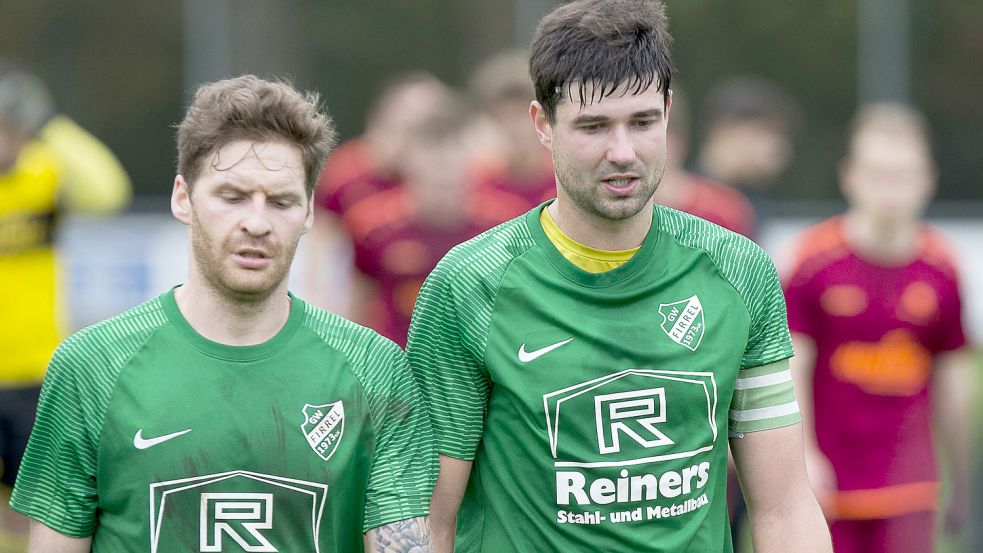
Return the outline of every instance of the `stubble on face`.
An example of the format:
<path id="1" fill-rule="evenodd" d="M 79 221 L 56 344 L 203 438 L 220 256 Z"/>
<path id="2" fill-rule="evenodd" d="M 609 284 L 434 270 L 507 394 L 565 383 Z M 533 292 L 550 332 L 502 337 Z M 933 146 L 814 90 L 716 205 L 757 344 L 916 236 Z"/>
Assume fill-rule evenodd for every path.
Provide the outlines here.
<path id="1" fill-rule="evenodd" d="M 198 272 L 208 286 L 222 296 L 240 303 L 250 303 L 264 300 L 280 289 L 287 278 L 303 229 L 301 215 L 280 221 L 270 220 L 270 232 L 254 235 L 245 231 L 239 221 L 241 215 L 222 215 L 223 206 L 215 210 L 220 198 L 212 197 L 209 192 L 196 186 L 192 192 L 190 228 L 192 258 Z M 228 178 L 244 187 L 263 186 L 268 179 L 283 179 L 286 173 L 304 170 L 287 154 L 283 154 L 276 145 L 254 145 L 244 152 L 225 152 L 225 147 L 216 153 L 215 162 L 208 172 L 226 173 Z M 233 261 L 233 254 L 244 249 L 260 251 L 270 260 L 270 264 L 260 269 L 250 269 L 239 266 Z M 227 165 L 218 166 L 219 153 L 225 155 L 231 153 L 239 155 L 237 160 Z M 281 223 L 284 228 L 274 228 Z"/>
<path id="2" fill-rule="evenodd" d="M 631 218 L 639 214 L 650 202 L 665 172 L 665 156 L 648 167 L 638 162 L 622 167 L 606 162 L 589 172 L 578 166 L 582 164 L 575 155 L 556 145 L 555 140 L 552 149 L 557 182 L 569 199 L 583 212 L 595 218 L 617 221 Z M 601 183 L 609 174 L 630 173 L 639 175 L 639 184 L 633 194 L 625 196 L 614 196 L 606 194 Z"/>
<path id="3" fill-rule="evenodd" d="M 241 236 L 230 236 L 223 238 L 208 230 L 208 226 L 201 221 L 197 212 L 193 210 L 190 228 L 192 252 L 196 264 L 201 275 L 211 288 L 217 291 L 223 296 L 238 302 L 252 302 L 265 299 L 275 292 L 281 283 L 287 279 L 298 241 L 288 244 L 277 244 L 268 238 L 253 238 Z M 272 258 L 271 265 L 264 270 L 248 272 L 230 265 L 228 260 L 230 253 L 244 247 L 261 248 Z"/>
<path id="4" fill-rule="evenodd" d="M 621 164 L 611 160 L 605 155 L 605 144 L 603 140 L 592 140 L 565 126 L 576 114 L 580 99 L 574 98 L 558 111 L 551 146 L 558 187 L 578 210 L 594 220 L 615 222 L 633 218 L 648 206 L 665 172 L 667 152 L 664 119 L 658 122 L 659 129 L 652 129 L 653 135 L 634 139 L 634 158 Z M 637 95 L 621 89 L 606 97 L 591 100 L 586 110 L 615 118 L 628 115 L 635 109 L 664 109 L 664 96 L 653 86 Z M 603 183 L 612 175 L 635 175 L 639 182 L 629 194 L 612 194 Z"/>

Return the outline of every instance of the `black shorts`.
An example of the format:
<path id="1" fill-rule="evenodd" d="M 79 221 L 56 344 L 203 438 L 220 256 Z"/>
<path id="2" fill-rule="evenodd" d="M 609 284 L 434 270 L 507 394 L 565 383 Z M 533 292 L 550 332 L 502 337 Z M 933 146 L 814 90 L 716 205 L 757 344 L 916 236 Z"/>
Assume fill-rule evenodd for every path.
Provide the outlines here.
<path id="1" fill-rule="evenodd" d="M 25 451 L 30 433 L 33 427 L 41 387 L 30 387 L 28 388 L 0 389 L 0 460 L 3 464 L 0 468 L 0 482 L 9 487 L 13 487 L 20 464 Z"/>

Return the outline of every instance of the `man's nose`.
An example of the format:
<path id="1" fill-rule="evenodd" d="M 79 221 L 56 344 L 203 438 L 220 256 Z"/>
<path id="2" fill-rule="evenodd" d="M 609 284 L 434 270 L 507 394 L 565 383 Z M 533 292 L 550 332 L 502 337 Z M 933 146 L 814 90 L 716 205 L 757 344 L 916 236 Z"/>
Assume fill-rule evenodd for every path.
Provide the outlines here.
<path id="1" fill-rule="evenodd" d="M 272 224 L 270 220 L 269 213 L 270 209 L 264 197 L 258 197 L 250 201 L 249 210 L 244 216 L 242 223 L 242 227 L 243 231 L 252 236 L 264 236 L 272 231 Z"/>
<path id="2" fill-rule="evenodd" d="M 622 126 L 615 127 L 609 136 L 609 140 L 606 158 L 609 162 L 620 167 L 630 166 L 634 161 L 636 157 L 634 145 L 627 129 Z"/>

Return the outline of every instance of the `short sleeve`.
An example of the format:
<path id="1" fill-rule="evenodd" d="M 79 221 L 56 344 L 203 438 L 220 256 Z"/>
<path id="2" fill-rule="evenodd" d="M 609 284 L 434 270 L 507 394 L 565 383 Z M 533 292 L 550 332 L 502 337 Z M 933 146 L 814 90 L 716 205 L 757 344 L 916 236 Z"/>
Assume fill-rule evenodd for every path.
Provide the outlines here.
<path id="1" fill-rule="evenodd" d="M 95 530 L 97 519 L 96 464 L 97 436 L 92 435 L 79 383 L 80 370 L 85 366 L 71 346 L 71 342 L 65 342 L 56 352 L 50 364 L 43 384 L 35 423 L 11 499 L 11 508 L 67 536 L 78 537 L 90 536 Z"/>
<path id="2" fill-rule="evenodd" d="M 791 357 L 793 353 L 788 325 L 785 299 L 774 264 L 764 251 L 756 247 L 748 259 L 751 278 L 745 279 L 743 296 L 751 320 L 748 341 L 741 364 L 741 369 L 763 366 Z"/>
<path id="3" fill-rule="evenodd" d="M 939 308 L 939 324 L 936 331 L 935 348 L 936 352 L 944 352 L 957 350 L 965 346 L 967 342 L 963 321 L 963 306 L 959 283 L 955 270 L 947 274 L 942 286 L 942 291 Z"/>
<path id="4" fill-rule="evenodd" d="M 787 307 L 788 324 L 790 331 L 812 337 L 816 337 L 815 299 L 817 295 L 809 292 L 810 280 L 803 273 L 799 266 L 785 282 L 785 296 Z"/>
<path id="5" fill-rule="evenodd" d="M 363 383 L 371 407 L 376 434 L 376 444 L 366 492 L 363 532 L 388 523 L 428 514 L 430 501 L 437 474 L 437 460 L 434 448 L 432 431 L 425 404 L 401 349 L 391 342 L 378 340 L 385 345 L 379 350 L 371 352 L 371 360 L 365 363 L 379 367 L 365 371 L 367 382 Z"/>
<path id="6" fill-rule="evenodd" d="M 481 362 L 481 348 L 474 343 L 485 331 L 481 328 L 488 315 L 485 307 L 491 302 L 478 297 L 456 298 L 452 285 L 452 272 L 446 257 L 426 280 L 417 299 L 413 314 L 408 338 L 407 353 L 410 365 L 428 402 L 439 454 L 472 461 L 482 434 L 490 389 L 490 379 Z"/>

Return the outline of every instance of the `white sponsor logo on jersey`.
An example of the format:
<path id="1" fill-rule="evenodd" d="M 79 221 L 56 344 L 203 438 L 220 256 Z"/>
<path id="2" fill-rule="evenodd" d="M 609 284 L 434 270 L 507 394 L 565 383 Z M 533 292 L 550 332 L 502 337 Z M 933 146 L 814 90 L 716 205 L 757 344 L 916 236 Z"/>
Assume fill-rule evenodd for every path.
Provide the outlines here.
<path id="1" fill-rule="evenodd" d="M 191 428 L 153 438 L 144 438 L 142 434 L 142 427 L 134 434 L 133 444 L 135 448 L 143 450 L 167 441 L 192 431 Z"/>
<path id="2" fill-rule="evenodd" d="M 620 437 L 623 435 L 648 448 L 676 443 L 654 425 L 666 421 L 665 387 L 594 396 L 595 410 L 595 420 L 600 454 L 605 454 L 621 451 Z"/>
<path id="3" fill-rule="evenodd" d="M 335 452 L 343 436 L 344 428 L 344 411 L 343 402 L 339 400 L 337 402 L 320 405 L 305 404 L 302 413 L 304 420 L 300 427 L 309 445 L 326 462 Z"/>
<path id="4" fill-rule="evenodd" d="M 699 347 L 705 332 L 704 308 L 696 294 L 687 299 L 667 304 L 660 304 L 659 312 L 663 319 L 661 328 L 667 336 L 675 342 L 693 351 Z"/>
<path id="5" fill-rule="evenodd" d="M 710 481 L 712 470 L 707 454 L 714 449 L 718 433 L 716 414 L 718 396 L 713 372 L 628 369 L 545 394 L 543 398 L 550 449 L 554 459 L 557 524 L 596 524 L 646 520 L 684 514 L 703 506 L 698 496 Z M 571 506 L 612 508 L 616 510 L 598 510 L 586 514 L 568 510 Z M 625 504 L 652 502 L 624 511 Z"/>
<path id="6" fill-rule="evenodd" d="M 543 395 L 550 449 L 557 467 L 604 467 L 629 466 L 658 461 L 690 457 L 712 450 L 717 436 L 716 412 L 717 390 L 713 373 L 646 369 L 628 369 Z M 577 424 L 573 422 L 560 425 L 566 418 L 583 417 L 585 413 L 593 413 L 596 431 L 598 456 L 594 459 L 564 459 L 560 442 L 566 439 L 561 429 Z M 691 407 L 698 406 L 703 416 L 685 427 L 691 432 L 704 423 L 706 440 L 690 450 L 673 446 L 679 441 L 656 426 L 668 421 L 674 394 L 677 401 L 686 401 Z M 633 446 L 626 451 L 626 443 Z"/>
<path id="7" fill-rule="evenodd" d="M 528 352 L 525 349 L 526 344 L 524 343 L 520 346 L 517 355 L 520 362 L 525 363 L 531 362 L 539 357 L 571 342 L 574 339 L 572 338 L 555 343 L 551 345 Z"/>
<path id="8" fill-rule="evenodd" d="M 262 530 L 270 530 L 273 526 L 273 493 L 202 493 L 200 515 L 200 549 L 201 553 L 223 552 L 223 535 L 227 535 L 247 553 L 266 553 L 278 551 L 263 534 Z"/>
<path id="9" fill-rule="evenodd" d="M 150 504 L 150 527 L 151 553 L 186 550 L 186 525 L 188 520 L 199 520 L 199 551 L 211 553 L 225 551 L 278 552 L 276 540 L 277 519 L 274 510 L 274 500 L 286 513 L 306 512 L 310 515 L 286 523 L 295 533 L 299 522 L 306 520 L 310 525 L 307 531 L 310 543 L 301 549 L 320 553 L 320 528 L 324 512 L 328 488 L 327 484 L 241 470 L 226 472 L 154 483 L 149 486 Z M 293 534 L 291 541 L 298 544 L 305 537 Z M 177 527 L 173 530 L 167 530 L 171 524 Z M 223 542 L 231 548 L 223 550 Z"/>

